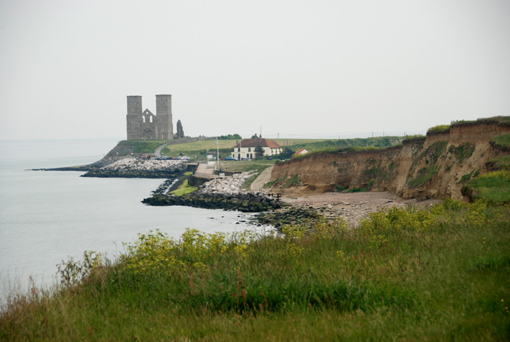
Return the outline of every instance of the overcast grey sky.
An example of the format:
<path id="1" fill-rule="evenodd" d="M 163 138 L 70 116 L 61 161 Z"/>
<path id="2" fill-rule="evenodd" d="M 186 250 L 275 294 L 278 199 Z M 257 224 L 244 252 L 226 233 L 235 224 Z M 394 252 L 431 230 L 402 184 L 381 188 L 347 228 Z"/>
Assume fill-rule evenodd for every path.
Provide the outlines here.
<path id="1" fill-rule="evenodd" d="M 510 0 L 431 0 L 417 1 L 309 0 L 194 0 L 138 1 L 0 0 L 0 139 L 101 138 L 125 138 L 126 95 L 143 95 L 143 107 L 155 112 L 155 94 L 172 94 L 174 124 L 181 119 L 186 135 L 254 134 L 262 127 L 262 135 L 269 137 L 340 137 L 364 135 L 368 132 L 404 133 L 424 131 L 431 126 L 457 120 L 510 114 Z"/>

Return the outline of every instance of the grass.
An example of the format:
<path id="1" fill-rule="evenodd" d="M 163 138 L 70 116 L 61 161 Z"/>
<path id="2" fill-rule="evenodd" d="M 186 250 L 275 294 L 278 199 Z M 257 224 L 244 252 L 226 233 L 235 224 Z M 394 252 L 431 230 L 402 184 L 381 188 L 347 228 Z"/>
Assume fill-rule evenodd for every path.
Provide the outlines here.
<path id="1" fill-rule="evenodd" d="M 495 116 L 493 117 L 483 118 L 479 118 L 476 120 L 460 120 L 453 122 L 452 122 L 451 126 L 462 125 L 468 125 L 482 123 L 490 123 L 509 124 L 510 122 L 510 116 Z"/>
<path id="2" fill-rule="evenodd" d="M 431 133 L 435 133 L 448 132 L 450 128 L 450 125 L 438 125 L 433 127 L 432 127 L 428 129 L 427 134 Z"/>
<path id="3" fill-rule="evenodd" d="M 78 263 L 68 263 L 68 269 L 79 269 L 83 277 L 77 285 L 64 284 L 53 294 L 41 293 L 35 286 L 29 294 L 10 299 L 9 309 L 0 317 L 0 339 L 8 341 L 134 340 L 269 341 L 322 340 L 495 340 L 508 340 L 510 327 L 508 274 L 510 270 L 510 213 L 508 207 L 488 207 L 482 202 L 469 205 L 454 201 L 447 201 L 428 210 L 396 208 L 375 213 L 356 230 L 349 230 L 341 220 L 331 226 L 319 220 L 311 233 L 297 227 L 285 227 L 283 237 L 245 232 L 230 234 L 206 234 L 190 229 L 177 241 L 157 231 L 141 235 L 115 263 L 92 257 L 87 267 Z"/>
<path id="4" fill-rule="evenodd" d="M 496 158 L 491 159 L 487 162 L 496 170 L 505 170 L 510 171 L 510 156 L 508 155 L 506 156 L 504 156 Z"/>
<path id="5" fill-rule="evenodd" d="M 118 145 L 121 146 L 132 146 L 133 148 L 133 153 L 154 153 L 157 147 L 167 142 L 166 140 L 125 140 L 120 142 Z"/>
<path id="6" fill-rule="evenodd" d="M 183 155 L 191 157 L 193 161 L 196 155 L 199 160 L 206 160 L 206 152 L 208 151 L 213 152 L 216 156 L 217 146 L 220 150 L 220 157 L 225 157 L 231 155 L 232 150 L 235 145 L 236 141 L 232 140 L 218 140 L 218 145 L 216 145 L 216 140 L 205 140 L 193 142 L 165 146 L 161 151 L 161 155 L 177 157 L 182 153 Z"/>
<path id="7" fill-rule="evenodd" d="M 510 134 L 506 134 L 502 135 L 496 136 L 491 139 L 491 141 L 495 146 L 500 148 L 509 149 L 510 147 Z"/>
<path id="8" fill-rule="evenodd" d="M 171 156 L 175 157 L 181 154 L 192 157 L 197 156 L 201 160 L 205 160 L 206 151 L 214 152 L 215 156 L 217 149 L 216 140 L 205 140 L 201 141 L 166 146 L 162 150 L 162 155 Z M 269 139 L 276 141 L 282 146 L 298 146 L 324 141 L 319 139 Z M 236 142 L 235 140 L 219 140 L 218 146 L 220 154 L 220 158 L 224 158 L 231 155 Z"/>
<path id="9" fill-rule="evenodd" d="M 188 183 L 188 179 L 185 179 L 181 185 L 175 190 L 171 192 L 172 195 L 177 196 L 181 196 L 195 191 L 198 190 L 198 187 L 190 186 Z"/>
<path id="10" fill-rule="evenodd" d="M 475 193 L 474 198 L 482 198 L 492 203 L 501 204 L 510 203 L 510 171 L 506 170 L 500 170 L 481 175 L 472 180 L 468 183 L 473 189 Z"/>
<path id="11" fill-rule="evenodd" d="M 465 143 L 460 145 L 456 147 L 453 145 L 449 146 L 448 152 L 454 154 L 460 165 L 465 160 L 470 158 L 474 152 L 475 148 L 474 144 L 469 143 Z"/>
<path id="12" fill-rule="evenodd" d="M 306 148 L 309 152 L 316 153 L 334 152 L 351 150 L 358 151 L 368 149 L 375 149 L 384 148 L 401 144 L 405 137 L 389 136 L 384 137 L 366 138 L 327 140 L 303 143 L 297 143 L 291 147 L 295 151 L 301 148 Z"/>
<path id="13" fill-rule="evenodd" d="M 383 137 L 360 139 L 341 139 L 337 140 L 315 139 L 269 139 L 275 141 L 283 147 L 288 147 L 294 150 L 305 148 L 312 152 L 323 151 L 337 151 L 342 148 L 350 147 L 354 150 L 361 150 L 364 148 L 382 148 L 391 146 L 401 143 L 403 137 L 390 137 Z M 206 152 L 209 151 L 216 154 L 218 148 L 220 153 L 220 158 L 224 158 L 231 155 L 236 142 L 235 140 L 219 140 L 216 146 L 216 140 L 204 140 L 194 142 L 169 145 L 162 149 L 161 154 L 165 156 L 171 156 L 176 157 L 182 154 L 195 159 L 195 156 L 202 161 L 206 160 Z M 122 141 L 120 145 L 128 145 L 134 147 L 133 153 L 153 153 L 157 147 L 166 142 L 162 140 L 132 140 L 128 141 Z"/>

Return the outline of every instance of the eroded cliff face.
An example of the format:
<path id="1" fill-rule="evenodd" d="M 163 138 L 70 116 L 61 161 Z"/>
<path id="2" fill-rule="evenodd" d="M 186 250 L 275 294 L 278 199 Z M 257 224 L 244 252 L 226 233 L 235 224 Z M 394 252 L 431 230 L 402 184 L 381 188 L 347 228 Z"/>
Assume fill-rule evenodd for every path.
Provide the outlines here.
<path id="1" fill-rule="evenodd" d="M 462 197 L 461 192 L 462 186 L 473 177 L 487 172 L 486 165 L 487 160 L 509 153 L 490 146 L 491 139 L 497 135 L 510 133 L 510 125 L 494 121 L 492 122 L 458 124 L 451 127 L 449 131 L 429 135 L 425 138 L 405 140 L 403 145 L 380 150 L 315 154 L 275 164 L 271 177 L 274 192 L 280 192 L 287 196 L 314 194 L 348 189 L 354 191 L 367 189 L 371 191 L 388 191 L 405 198 L 416 198 L 420 199 L 449 197 L 458 199 Z"/>

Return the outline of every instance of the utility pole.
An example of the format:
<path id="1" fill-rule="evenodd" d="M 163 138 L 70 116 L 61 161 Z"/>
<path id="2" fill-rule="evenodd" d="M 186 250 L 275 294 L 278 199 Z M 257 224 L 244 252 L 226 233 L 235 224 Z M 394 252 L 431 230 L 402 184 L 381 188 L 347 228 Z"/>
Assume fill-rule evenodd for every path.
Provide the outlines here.
<path id="1" fill-rule="evenodd" d="M 216 141 L 217 149 L 217 156 L 216 167 L 219 171 L 219 142 L 217 137 Z"/>

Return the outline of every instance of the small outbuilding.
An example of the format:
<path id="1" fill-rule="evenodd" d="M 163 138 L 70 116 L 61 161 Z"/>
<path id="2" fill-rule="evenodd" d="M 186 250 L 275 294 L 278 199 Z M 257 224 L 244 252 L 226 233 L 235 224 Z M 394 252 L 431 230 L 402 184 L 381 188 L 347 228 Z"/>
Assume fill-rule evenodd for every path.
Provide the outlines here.
<path id="1" fill-rule="evenodd" d="M 298 155 L 307 154 L 309 151 L 304 148 L 302 148 L 293 154 L 294 156 Z"/>

